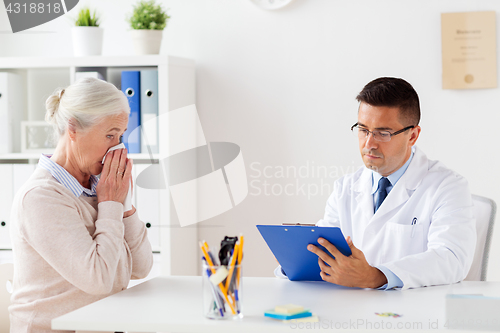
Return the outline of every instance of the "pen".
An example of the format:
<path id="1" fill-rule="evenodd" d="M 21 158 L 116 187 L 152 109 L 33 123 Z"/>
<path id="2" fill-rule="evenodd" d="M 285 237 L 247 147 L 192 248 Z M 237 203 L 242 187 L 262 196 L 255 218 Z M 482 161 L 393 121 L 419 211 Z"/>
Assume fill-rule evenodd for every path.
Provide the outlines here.
<path id="1" fill-rule="evenodd" d="M 216 272 L 213 263 L 210 257 L 207 252 L 207 249 L 204 247 L 200 241 L 200 247 L 205 257 L 206 261 L 209 266 L 212 273 L 213 274 L 217 273 Z M 220 290 L 231 310 L 234 315 L 235 311 L 228 298 L 226 294 L 228 294 L 227 293 L 222 282 L 219 285 Z M 207 245 L 205 241 L 206 246 L 208 247 L 208 243 Z"/>
<path id="2" fill-rule="evenodd" d="M 240 313 L 239 298 L 238 293 L 238 289 L 235 288 L 234 293 L 235 297 L 236 309 L 238 314 Z"/>
<path id="3" fill-rule="evenodd" d="M 225 287 L 228 293 L 228 295 L 232 300 L 235 305 L 235 306 L 237 310 L 237 306 L 235 296 L 231 293 L 230 292 L 231 290 L 235 290 L 233 277 L 236 273 L 235 268 L 240 251 L 239 248 L 239 242 L 237 242 L 233 250 L 233 252 L 229 265 L 230 269 L 229 270 L 228 277 L 226 278 L 226 282 Z"/>
<path id="4" fill-rule="evenodd" d="M 207 283 L 209 284 L 210 288 L 211 291 L 214 298 L 214 301 L 219 312 L 222 318 L 224 316 L 222 308 L 224 307 L 220 304 L 220 299 L 216 292 L 215 287 L 210 281 L 209 279 L 211 275 L 210 269 L 207 267 L 206 271 L 207 275 Z M 206 261 L 205 257 L 204 259 L 203 257 L 202 259 Z"/>
<path id="5" fill-rule="evenodd" d="M 411 238 L 415 237 L 414 236 L 415 231 L 417 222 L 417 218 L 415 218 L 417 217 L 413 218 L 411 225 L 412 225 Z"/>
<path id="6" fill-rule="evenodd" d="M 207 252 L 207 251 L 200 241 L 200 247 L 211 270 L 214 275 L 216 271 L 213 267 L 213 263 L 210 258 L 210 257 Z M 233 314 L 236 314 L 236 312 L 234 308 L 228 298 L 226 289 L 221 281 L 219 284 L 219 288 L 220 288 L 224 296 L 226 301 L 230 308 Z"/>

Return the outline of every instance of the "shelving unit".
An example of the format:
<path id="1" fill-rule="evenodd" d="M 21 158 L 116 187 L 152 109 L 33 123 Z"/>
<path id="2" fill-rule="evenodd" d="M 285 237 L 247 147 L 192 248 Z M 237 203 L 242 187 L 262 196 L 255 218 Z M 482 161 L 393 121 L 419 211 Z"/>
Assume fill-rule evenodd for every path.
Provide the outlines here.
<path id="1" fill-rule="evenodd" d="M 171 56 L 151 55 L 145 55 L 141 56 L 98 56 L 76 57 L 0 57 L 0 69 L 18 69 L 41 68 L 92 67 L 121 67 L 144 66 L 151 66 L 166 65 L 194 67 L 194 62 L 189 59 Z"/>
<path id="2" fill-rule="evenodd" d="M 9 154 L 0 154 L 0 163 L 8 163 L 14 161 L 24 161 L 21 163 L 29 163 L 28 160 L 35 160 L 38 162 L 40 155 L 39 153 L 11 153 Z M 160 159 L 160 154 L 153 154 L 152 157 L 148 154 L 128 154 L 128 157 L 136 161 L 150 161 L 151 159 L 156 160 Z"/>
<path id="3" fill-rule="evenodd" d="M 57 87 L 65 87 L 73 82 L 77 71 L 98 71 L 106 74 L 105 79 L 121 89 L 121 82 L 120 73 L 124 70 L 158 69 L 159 113 L 160 115 L 184 106 L 195 104 L 195 65 L 193 60 L 171 56 L 147 55 L 145 56 L 102 56 L 80 57 L 0 57 L 0 72 L 10 72 L 19 74 L 22 78 L 26 104 L 23 120 L 36 121 L 44 119 L 45 111 L 45 100 Z M 175 211 L 171 205 L 170 194 L 168 190 L 158 190 L 159 200 L 158 214 L 160 223 L 160 248 L 154 249 L 161 252 L 162 274 L 167 275 L 197 275 L 197 227 L 180 228 Z M 144 164 L 157 163 L 169 150 L 168 146 L 169 138 L 165 129 L 159 128 L 160 154 L 153 154 L 153 162 L 149 154 L 129 154 L 136 164 Z M 0 155 L 0 164 L 33 164 L 38 162 L 39 154 L 25 154 L 18 152 Z"/>

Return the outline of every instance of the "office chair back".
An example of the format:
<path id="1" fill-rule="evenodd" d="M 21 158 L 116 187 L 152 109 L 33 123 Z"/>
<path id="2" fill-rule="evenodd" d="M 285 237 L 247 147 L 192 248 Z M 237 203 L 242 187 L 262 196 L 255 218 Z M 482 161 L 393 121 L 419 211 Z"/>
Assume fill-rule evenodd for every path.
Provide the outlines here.
<path id="1" fill-rule="evenodd" d="M 14 271 L 14 267 L 12 263 L 5 263 L 0 265 L 0 333 L 9 333 L 10 329 L 10 324 L 8 308 L 10 304 L 11 289 Z"/>
<path id="2" fill-rule="evenodd" d="M 476 220 L 477 238 L 476 248 L 471 268 L 465 280 L 472 281 L 486 281 L 490 246 L 496 212 L 496 203 L 491 199 L 475 195 L 472 195 Z"/>

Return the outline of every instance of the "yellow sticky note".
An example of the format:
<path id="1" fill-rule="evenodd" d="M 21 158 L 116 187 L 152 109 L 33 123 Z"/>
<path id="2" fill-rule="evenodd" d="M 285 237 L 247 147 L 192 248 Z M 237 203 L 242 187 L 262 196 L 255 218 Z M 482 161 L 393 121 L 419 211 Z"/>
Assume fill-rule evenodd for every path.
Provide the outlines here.
<path id="1" fill-rule="evenodd" d="M 298 313 L 304 311 L 304 307 L 302 306 L 291 304 L 287 304 L 285 305 L 280 305 L 275 307 L 275 312 L 286 314 L 293 314 Z"/>

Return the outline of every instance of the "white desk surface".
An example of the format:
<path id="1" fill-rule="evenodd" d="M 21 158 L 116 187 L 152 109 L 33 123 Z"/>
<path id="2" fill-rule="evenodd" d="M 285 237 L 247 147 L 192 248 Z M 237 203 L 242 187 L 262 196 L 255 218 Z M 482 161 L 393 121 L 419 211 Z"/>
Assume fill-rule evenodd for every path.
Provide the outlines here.
<path id="1" fill-rule="evenodd" d="M 403 331 L 434 332 L 445 329 L 445 294 L 483 294 L 487 296 L 500 296 L 500 282 L 464 282 L 456 284 L 399 291 L 395 290 L 387 291 L 345 288 L 322 282 L 292 282 L 287 280 L 274 278 L 254 278 L 248 277 L 243 279 L 242 301 L 244 318 L 240 320 L 211 320 L 204 318 L 202 311 L 201 277 L 157 277 L 156 278 L 52 320 L 52 329 L 142 332 L 201 332 L 205 333 L 238 332 L 295 332 L 299 329 L 323 330 L 389 331 L 394 332 Z M 264 317 L 264 311 L 286 303 L 292 303 L 304 306 L 319 316 L 319 323 L 309 323 L 293 324 L 277 321 Z M 389 312 L 400 314 L 400 318 L 382 317 L 375 314 Z M 461 333 L 466 331 L 454 331 Z"/>

